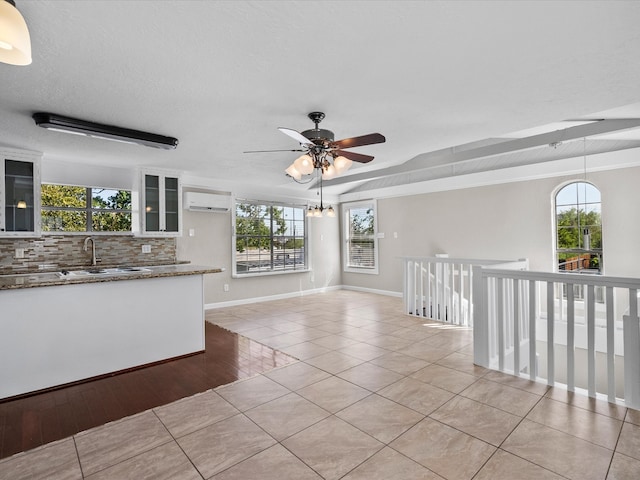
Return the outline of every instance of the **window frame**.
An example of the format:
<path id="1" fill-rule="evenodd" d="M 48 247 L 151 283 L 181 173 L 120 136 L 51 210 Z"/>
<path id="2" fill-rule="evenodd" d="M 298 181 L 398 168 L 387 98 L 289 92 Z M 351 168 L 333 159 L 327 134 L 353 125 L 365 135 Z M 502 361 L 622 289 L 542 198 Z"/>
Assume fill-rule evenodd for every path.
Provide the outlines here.
<path id="1" fill-rule="evenodd" d="M 134 236 L 134 224 L 133 205 L 128 209 L 114 209 L 96 208 L 92 206 L 93 190 L 105 190 L 124 191 L 129 192 L 133 203 L 133 190 L 114 187 L 76 185 L 42 182 L 40 185 L 40 196 L 42 193 L 42 186 L 47 185 L 51 185 L 67 187 L 81 188 L 85 190 L 85 194 L 86 202 L 84 207 L 72 207 L 46 206 L 41 203 L 40 207 L 41 217 L 41 225 L 44 211 L 81 212 L 85 213 L 86 221 L 85 225 L 87 229 L 82 231 L 74 231 L 46 230 L 41 226 L 41 235 L 83 235 L 102 236 L 106 235 L 115 236 Z M 115 212 L 122 213 L 128 213 L 131 221 L 131 226 L 129 230 L 106 231 L 102 230 L 97 231 L 93 230 L 92 213 L 113 213 Z"/>
<path id="2" fill-rule="evenodd" d="M 343 259 L 343 272 L 350 273 L 371 274 L 375 275 L 379 274 L 379 240 L 377 210 L 377 201 L 374 199 L 360 201 L 347 203 L 341 205 L 341 211 L 343 223 L 342 233 Z M 350 250 L 349 246 L 351 230 L 350 213 L 351 209 L 361 209 L 364 208 L 371 208 L 373 211 L 373 232 L 370 237 L 373 241 L 373 257 L 374 267 L 369 267 L 350 264 Z"/>
<path id="3" fill-rule="evenodd" d="M 311 271 L 309 250 L 309 222 L 306 213 L 307 205 L 284 202 L 234 198 L 231 218 L 231 225 L 232 239 L 231 244 L 232 262 L 232 278 L 250 278 L 263 276 L 280 275 L 284 275 L 309 272 Z M 271 231 L 268 237 L 271 246 L 270 253 L 271 258 L 270 262 L 271 270 L 238 272 L 237 241 L 238 237 L 236 228 L 237 222 L 237 215 L 238 204 L 249 204 L 264 207 L 271 209 L 280 207 L 283 208 L 292 208 L 300 210 L 301 215 L 301 219 L 304 223 L 304 235 L 301 237 L 294 236 L 294 239 L 298 238 L 302 238 L 304 242 L 303 253 L 303 262 L 299 268 L 292 268 L 274 269 L 274 238 L 290 235 L 280 235 L 274 234 L 273 227 L 273 219 L 271 222 Z M 274 216 L 270 214 L 272 220 Z M 297 221 L 294 217 L 294 222 Z"/>
<path id="4" fill-rule="evenodd" d="M 593 183 L 583 179 L 569 181 L 559 186 L 554 193 L 553 198 L 554 245 L 553 249 L 554 267 L 555 271 L 562 273 L 578 273 L 583 274 L 600 275 L 604 274 L 603 247 L 603 240 L 602 195 L 600 189 Z M 577 224 L 574 228 L 578 230 L 579 247 L 573 248 L 560 248 L 559 243 L 559 237 L 558 212 L 560 207 L 571 207 L 576 209 L 577 217 Z M 598 205 L 599 223 L 600 239 L 600 248 L 594 248 L 584 249 L 581 230 L 585 227 L 590 227 L 593 225 L 581 225 L 579 212 L 581 207 L 588 207 Z M 599 268 L 575 269 L 560 269 L 559 254 L 575 253 L 577 256 L 581 255 L 596 255 L 598 259 Z M 575 202 L 563 204 L 558 204 L 558 197 L 566 188 L 576 184 L 576 197 Z M 582 203 L 580 200 L 580 193 L 579 189 L 581 184 L 585 184 L 591 187 L 597 191 L 599 198 L 597 202 L 591 201 L 587 201 L 586 194 Z M 585 213 L 589 210 L 585 208 Z"/>

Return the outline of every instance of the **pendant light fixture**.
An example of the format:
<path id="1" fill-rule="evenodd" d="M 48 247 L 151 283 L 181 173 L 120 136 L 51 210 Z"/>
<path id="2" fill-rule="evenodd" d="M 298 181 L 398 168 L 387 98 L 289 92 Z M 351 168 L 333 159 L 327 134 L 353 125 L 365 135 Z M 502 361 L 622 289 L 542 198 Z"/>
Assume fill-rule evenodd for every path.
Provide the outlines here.
<path id="1" fill-rule="evenodd" d="M 25 20 L 15 6 L 14 0 L 0 0 L 0 62 L 20 66 L 32 64 L 30 35 Z"/>
<path id="2" fill-rule="evenodd" d="M 315 208 L 309 206 L 306 216 L 309 217 L 320 217 L 324 216 L 331 217 L 336 217 L 335 211 L 332 206 L 325 207 L 323 204 L 322 183 L 323 176 L 320 173 L 319 186 L 318 193 L 320 197 L 320 206 L 316 205 Z"/>

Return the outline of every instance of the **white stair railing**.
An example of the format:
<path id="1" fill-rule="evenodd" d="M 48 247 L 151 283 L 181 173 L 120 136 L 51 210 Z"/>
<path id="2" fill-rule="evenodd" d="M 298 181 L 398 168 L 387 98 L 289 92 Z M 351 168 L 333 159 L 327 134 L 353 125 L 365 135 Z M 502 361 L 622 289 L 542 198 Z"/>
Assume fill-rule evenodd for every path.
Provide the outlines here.
<path id="1" fill-rule="evenodd" d="M 528 269 L 528 260 L 509 261 L 501 260 L 450 258 L 446 256 L 435 256 L 433 257 L 403 257 L 404 269 L 404 276 L 403 295 L 405 310 L 407 314 L 441 321 L 464 326 L 473 326 L 473 314 L 472 293 L 473 289 L 472 268 L 477 265 L 489 265 L 504 268 Z"/>
<path id="2" fill-rule="evenodd" d="M 638 292 L 640 288 L 640 279 L 581 274 L 557 273 L 505 270 L 501 268 L 474 266 L 473 271 L 473 300 L 475 311 L 474 338 L 474 364 L 545 382 L 549 385 L 564 384 L 569 391 L 584 390 L 590 397 L 605 396 L 610 403 L 623 399 L 626 406 L 640 409 L 640 320 L 638 316 Z M 624 379 L 617 382 L 616 377 Z"/>

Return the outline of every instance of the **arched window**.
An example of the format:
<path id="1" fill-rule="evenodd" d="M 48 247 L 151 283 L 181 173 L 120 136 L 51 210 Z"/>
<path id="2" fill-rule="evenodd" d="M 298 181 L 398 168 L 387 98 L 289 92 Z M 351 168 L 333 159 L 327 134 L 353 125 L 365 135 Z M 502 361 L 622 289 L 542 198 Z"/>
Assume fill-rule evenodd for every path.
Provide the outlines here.
<path id="1" fill-rule="evenodd" d="M 556 240 L 556 253 L 557 267 L 559 272 L 586 273 L 602 273 L 603 264 L 602 243 L 601 195 L 599 190 L 593 185 L 587 182 L 580 181 L 566 185 L 557 192 L 555 199 Z"/>

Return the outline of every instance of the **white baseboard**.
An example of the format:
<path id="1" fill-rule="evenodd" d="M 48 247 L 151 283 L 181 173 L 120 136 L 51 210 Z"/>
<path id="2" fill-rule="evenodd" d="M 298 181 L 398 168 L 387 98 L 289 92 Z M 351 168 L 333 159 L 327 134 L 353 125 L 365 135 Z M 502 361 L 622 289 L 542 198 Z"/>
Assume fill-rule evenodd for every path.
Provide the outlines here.
<path id="1" fill-rule="evenodd" d="M 346 290 L 357 291 L 376 294 L 395 297 L 403 297 L 402 292 L 397 292 L 344 285 L 333 286 L 281 294 L 228 301 L 205 304 L 204 309 L 208 310 L 236 306 L 269 301 L 292 298 L 340 290 Z"/>
<path id="2" fill-rule="evenodd" d="M 339 290 L 343 288 L 340 284 L 336 286 L 332 286 L 314 289 L 293 292 L 268 296 L 248 298 L 222 302 L 210 303 L 204 305 L 205 310 L 215 309 L 256 303 L 276 300 L 292 298 Z"/>
<path id="3" fill-rule="evenodd" d="M 403 298 L 403 292 L 397 292 L 384 290 L 374 289 L 363 287 L 359 287 L 347 285 L 342 285 L 341 288 L 345 290 L 357 291 L 370 293 L 382 295 Z"/>

